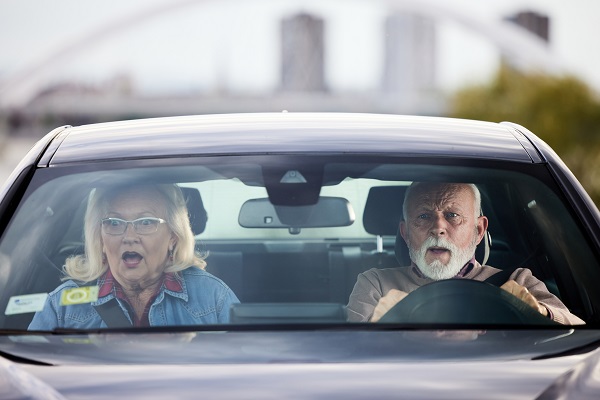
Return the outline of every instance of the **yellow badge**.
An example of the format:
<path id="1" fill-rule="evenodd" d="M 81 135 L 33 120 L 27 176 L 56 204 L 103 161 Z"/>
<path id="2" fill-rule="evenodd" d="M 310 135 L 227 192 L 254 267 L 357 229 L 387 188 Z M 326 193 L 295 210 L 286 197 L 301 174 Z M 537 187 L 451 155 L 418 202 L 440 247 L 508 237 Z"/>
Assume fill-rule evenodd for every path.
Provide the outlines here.
<path id="1" fill-rule="evenodd" d="M 97 301 L 98 297 L 98 293 L 99 289 L 98 286 L 84 286 L 82 287 L 72 288 L 64 290 L 61 295 L 61 304 L 62 306 L 78 304 L 83 304 Z"/>

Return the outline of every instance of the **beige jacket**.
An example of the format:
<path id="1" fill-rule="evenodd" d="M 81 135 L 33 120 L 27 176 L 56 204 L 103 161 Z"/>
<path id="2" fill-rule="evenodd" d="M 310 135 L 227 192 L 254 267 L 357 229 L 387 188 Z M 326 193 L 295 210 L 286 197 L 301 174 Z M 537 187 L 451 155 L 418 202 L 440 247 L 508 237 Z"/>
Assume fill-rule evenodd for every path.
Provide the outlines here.
<path id="1" fill-rule="evenodd" d="M 408 267 L 381 269 L 371 269 L 358 275 L 358 279 L 350 296 L 348 306 L 348 320 L 354 322 L 368 322 L 371 318 L 380 298 L 392 289 L 397 289 L 409 293 L 423 285 L 434 281 L 421 275 L 415 265 Z M 519 284 L 527 288 L 536 299 L 549 310 L 553 320 L 562 324 L 584 324 L 585 322 L 570 312 L 567 308 L 558 298 L 548 291 L 544 283 L 533 276 L 531 270 L 524 268 L 519 268 L 512 273 L 509 279 L 513 279 Z M 475 261 L 472 268 L 461 278 L 483 281 L 500 270 L 493 267 L 481 265 Z"/>

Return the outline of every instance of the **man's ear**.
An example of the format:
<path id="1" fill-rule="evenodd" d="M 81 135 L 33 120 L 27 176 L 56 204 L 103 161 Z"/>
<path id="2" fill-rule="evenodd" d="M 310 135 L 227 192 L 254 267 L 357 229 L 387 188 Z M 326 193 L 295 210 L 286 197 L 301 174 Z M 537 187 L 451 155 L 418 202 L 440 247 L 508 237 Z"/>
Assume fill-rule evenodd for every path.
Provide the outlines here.
<path id="1" fill-rule="evenodd" d="M 483 238 L 484 235 L 487 230 L 488 226 L 488 220 L 486 216 L 479 216 L 477 220 L 477 225 L 478 239 L 477 243 L 480 243 Z"/>
<path id="2" fill-rule="evenodd" d="M 400 221 L 399 225 L 399 229 L 401 237 L 403 238 L 406 243 L 407 241 L 407 229 L 406 222 L 404 221 Z"/>

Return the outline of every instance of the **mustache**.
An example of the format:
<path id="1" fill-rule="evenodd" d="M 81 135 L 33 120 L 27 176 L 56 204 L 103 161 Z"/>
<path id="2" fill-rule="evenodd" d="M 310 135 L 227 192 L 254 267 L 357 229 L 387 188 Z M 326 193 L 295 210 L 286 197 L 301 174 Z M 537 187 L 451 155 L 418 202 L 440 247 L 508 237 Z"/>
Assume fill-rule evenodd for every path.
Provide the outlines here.
<path id="1" fill-rule="evenodd" d="M 440 247 L 449 250 L 452 254 L 456 254 L 458 251 L 458 247 L 453 243 L 449 240 L 443 237 L 436 237 L 428 236 L 422 244 L 420 250 L 424 252 L 429 248 L 434 247 Z"/>

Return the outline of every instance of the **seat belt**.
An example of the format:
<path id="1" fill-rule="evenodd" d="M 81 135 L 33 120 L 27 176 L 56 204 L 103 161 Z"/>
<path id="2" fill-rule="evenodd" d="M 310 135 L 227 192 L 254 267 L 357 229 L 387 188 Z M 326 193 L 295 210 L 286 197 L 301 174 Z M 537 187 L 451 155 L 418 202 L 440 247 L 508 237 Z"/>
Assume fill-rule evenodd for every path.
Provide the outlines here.
<path id="1" fill-rule="evenodd" d="M 108 328 L 115 328 L 132 327 L 133 325 L 131 321 L 127 317 L 119 305 L 117 300 L 118 299 L 114 298 L 102 304 L 94 306 L 93 307 L 100 316 L 103 321 L 104 321 Z M 87 283 L 81 286 L 92 286 L 97 285 L 97 279 Z"/>
<path id="2" fill-rule="evenodd" d="M 124 313 L 118 303 L 117 299 L 114 298 L 100 305 L 94 306 L 94 308 L 100 316 L 101 318 L 109 328 L 116 328 L 131 327 L 133 326 L 131 322 Z"/>
<path id="3" fill-rule="evenodd" d="M 486 282 L 498 287 L 502 286 L 509 278 L 514 271 L 514 269 L 507 269 L 505 270 L 501 270 L 493 275 L 484 280 L 483 282 Z"/>

